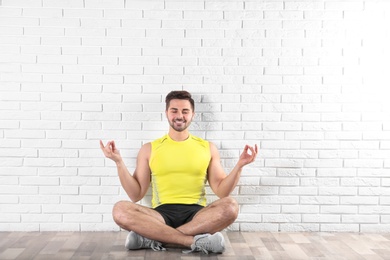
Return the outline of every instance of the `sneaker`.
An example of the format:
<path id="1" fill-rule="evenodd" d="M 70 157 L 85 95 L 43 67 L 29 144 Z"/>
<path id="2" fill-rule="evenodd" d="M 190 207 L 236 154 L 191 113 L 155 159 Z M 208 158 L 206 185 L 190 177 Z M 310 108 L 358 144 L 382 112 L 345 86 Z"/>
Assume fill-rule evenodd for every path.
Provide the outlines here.
<path id="1" fill-rule="evenodd" d="M 216 233 L 212 235 L 210 234 L 204 234 L 198 235 L 194 237 L 194 242 L 191 246 L 191 250 L 188 252 L 200 251 L 206 254 L 210 253 L 223 253 L 225 250 L 225 244 L 223 235 L 219 232 Z"/>
<path id="2" fill-rule="evenodd" d="M 153 240 L 148 239 L 132 231 L 130 231 L 128 235 L 125 243 L 125 247 L 129 250 L 145 249 L 150 248 L 154 250 L 155 251 L 164 251 L 166 250 L 162 245 L 161 243 Z"/>

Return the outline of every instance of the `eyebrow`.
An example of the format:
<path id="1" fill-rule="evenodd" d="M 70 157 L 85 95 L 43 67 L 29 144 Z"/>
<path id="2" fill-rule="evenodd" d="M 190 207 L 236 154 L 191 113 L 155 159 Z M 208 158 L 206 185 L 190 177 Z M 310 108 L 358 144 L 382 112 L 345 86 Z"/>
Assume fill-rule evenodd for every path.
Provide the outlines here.
<path id="1" fill-rule="evenodd" d="M 185 108 L 181 110 L 185 111 L 189 111 L 191 110 L 187 108 Z M 170 108 L 170 110 L 180 110 L 177 108 Z"/>

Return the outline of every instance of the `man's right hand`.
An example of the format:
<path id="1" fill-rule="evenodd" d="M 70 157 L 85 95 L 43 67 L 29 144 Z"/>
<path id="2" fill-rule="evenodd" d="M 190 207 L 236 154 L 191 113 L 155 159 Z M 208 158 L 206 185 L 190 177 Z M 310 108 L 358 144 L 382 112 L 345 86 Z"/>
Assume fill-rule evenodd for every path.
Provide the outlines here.
<path id="1" fill-rule="evenodd" d="M 116 163 L 119 163 L 122 159 L 121 154 L 120 156 L 120 151 L 117 149 L 114 141 L 109 141 L 105 147 L 101 139 L 100 141 L 100 147 L 106 157 L 112 160 Z"/>

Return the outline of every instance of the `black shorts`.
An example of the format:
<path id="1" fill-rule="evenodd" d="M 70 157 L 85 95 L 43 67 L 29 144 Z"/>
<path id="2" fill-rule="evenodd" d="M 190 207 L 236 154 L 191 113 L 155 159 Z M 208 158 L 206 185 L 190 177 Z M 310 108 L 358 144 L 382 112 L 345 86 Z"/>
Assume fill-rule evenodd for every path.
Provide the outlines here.
<path id="1" fill-rule="evenodd" d="M 176 228 L 191 221 L 198 211 L 205 207 L 197 204 L 192 204 L 188 205 L 184 204 L 163 204 L 153 209 L 155 210 L 161 214 L 164 219 L 166 224 L 171 227 Z"/>

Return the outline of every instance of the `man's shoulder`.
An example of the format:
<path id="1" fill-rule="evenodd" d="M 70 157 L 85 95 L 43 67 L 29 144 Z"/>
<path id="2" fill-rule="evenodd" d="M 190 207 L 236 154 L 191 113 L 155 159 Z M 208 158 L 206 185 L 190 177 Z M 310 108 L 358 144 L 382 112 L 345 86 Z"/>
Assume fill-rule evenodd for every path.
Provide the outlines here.
<path id="1" fill-rule="evenodd" d="M 194 141 L 201 142 L 208 142 L 208 141 L 198 136 L 192 135 L 191 133 L 190 138 L 193 139 Z"/>
<path id="2" fill-rule="evenodd" d="M 164 140 L 165 142 L 168 138 L 168 136 L 166 133 L 165 135 L 152 141 L 151 143 L 150 141 L 151 145 L 156 145 L 164 143 Z"/>
<path id="3" fill-rule="evenodd" d="M 209 145 L 209 141 L 198 136 L 191 135 L 190 138 L 196 143 L 206 148 L 209 148 L 210 144 Z"/>

